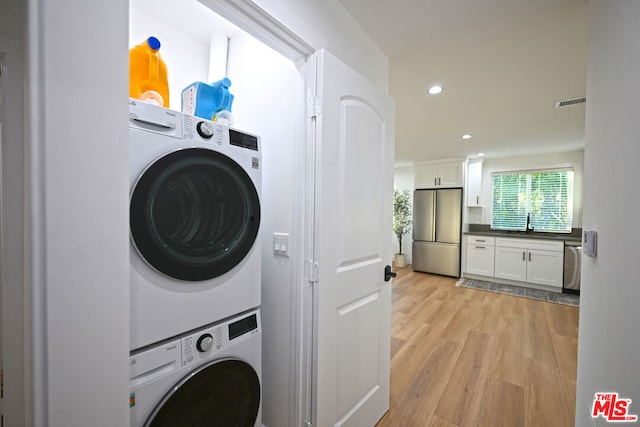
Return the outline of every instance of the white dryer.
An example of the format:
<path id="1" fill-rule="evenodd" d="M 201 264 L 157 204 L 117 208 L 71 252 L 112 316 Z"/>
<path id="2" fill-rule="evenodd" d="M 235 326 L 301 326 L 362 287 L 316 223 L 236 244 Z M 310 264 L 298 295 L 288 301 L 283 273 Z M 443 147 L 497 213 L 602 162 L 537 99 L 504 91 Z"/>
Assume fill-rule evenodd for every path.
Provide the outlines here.
<path id="1" fill-rule="evenodd" d="M 261 258 L 259 239 L 260 218 L 261 158 L 259 137 L 189 115 L 130 99 L 129 121 L 130 125 L 130 296 L 131 349 L 138 349 L 259 306 L 260 302 Z"/>
<path id="2" fill-rule="evenodd" d="M 178 426 L 203 427 L 261 427 L 261 326 L 259 309 L 247 313 L 141 351 L 133 352 L 130 358 L 130 405 L 131 427 L 174 427 Z"/>

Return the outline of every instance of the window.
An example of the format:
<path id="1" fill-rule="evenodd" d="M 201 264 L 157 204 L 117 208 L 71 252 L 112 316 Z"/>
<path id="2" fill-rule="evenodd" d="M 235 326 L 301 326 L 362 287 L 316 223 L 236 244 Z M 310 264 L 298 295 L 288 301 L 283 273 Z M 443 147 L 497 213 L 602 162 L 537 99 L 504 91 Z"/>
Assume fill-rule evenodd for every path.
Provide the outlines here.
<path id="1" fill-rule="evenodd" d="M 574 173 L 572 169 L 558 169 L 554 170 L 525 171 L 492 173 L 492 215 L 491 228 L 514 230 L 522 230 L 526 229 L 527 215 L 530 214 L 530 224 L 536 231 L 559 232 L 570 232 L 572 227 L 573 195 L 573 183 Z"/>

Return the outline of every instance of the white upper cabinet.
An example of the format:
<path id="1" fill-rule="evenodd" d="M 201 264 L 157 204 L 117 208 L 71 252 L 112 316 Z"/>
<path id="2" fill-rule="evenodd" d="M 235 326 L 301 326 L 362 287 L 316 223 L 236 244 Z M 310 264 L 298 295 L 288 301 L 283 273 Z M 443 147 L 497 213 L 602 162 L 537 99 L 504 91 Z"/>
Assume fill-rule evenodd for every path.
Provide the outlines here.
<path id="1" fill-rule="evenodd" d="M 482 207 L 482 161 L 470 161 L 467 166 L 467 184 L 466 188 L 467 202 L 467 207 Z"/>
<path id="2" fill-rule="evenodd" d="M 434 188 L 459 187 L 463 186 L 462 162 L 448 162 L 444 163 L 435 163 L 417 164 L 415 168 L 415 189 Z"/>

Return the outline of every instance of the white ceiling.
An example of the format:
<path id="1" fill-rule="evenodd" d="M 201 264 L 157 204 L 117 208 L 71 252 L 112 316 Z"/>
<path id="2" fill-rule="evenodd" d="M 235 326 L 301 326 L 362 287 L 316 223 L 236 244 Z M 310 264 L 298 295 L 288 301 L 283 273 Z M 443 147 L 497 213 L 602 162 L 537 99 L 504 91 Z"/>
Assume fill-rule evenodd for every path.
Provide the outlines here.
<path id="1" fill-rule="evenodd" d="M 556 110 L 553 105 L 559 100 L 586 96 L 587 0 L 397 0 L 392 2 L 379 0 L 339 0 L 390 59 L 390 93 L 396 100 L 396 163 L 470 156 L 483 151 L 489 158 L 580 149 L 584 146 L 584 123 L 585 103 Z M 445 92 L 436 96 L 426 95 L 426 89 L 433 83 L 442 83 Z M 466 133 L 473 134 L 473 139 L 463 141 L 460 137 Z"/>
<path id="2" fill-rule="evenodd" d="M 488 158 L 574 150 L 584 147 L 584 104 L 558 109 L 553 106 L 559 100 L 586 96 L 586 66 L 587 0 L 397 0 L 393 2 L 378 0 L 339 0 L 390 59 L 389 93 L 396 99 L 396 163 L 471 156 L 483 151 Z M 132 0 L 131 5 L 159 19 L 172 23 L 196 39 L 209 40 L 212 27 L 231 35 L 238 29 L 197 1 L 165 0 Z M 426 95 L 426 88 L 433 83 L 443 84 L 445 92 L 436 96 Z M 462 141 L 461 135 L 471 133 L 473 139 Z"/>

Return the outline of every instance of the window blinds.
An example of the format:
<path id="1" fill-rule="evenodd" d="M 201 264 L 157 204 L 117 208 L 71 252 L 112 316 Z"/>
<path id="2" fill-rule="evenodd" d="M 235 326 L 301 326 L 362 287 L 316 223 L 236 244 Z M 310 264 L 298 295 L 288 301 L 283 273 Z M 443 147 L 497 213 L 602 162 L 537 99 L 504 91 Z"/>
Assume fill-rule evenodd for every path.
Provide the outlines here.
<path id="1" fill-rule="evenodd" d="M 557 170 L 546 170 L 492 173 L 492 216 L 491 227 L 497 229 L 524 230 L 526 226 L 526 219 L 528 212 L 531 216 L 531 226 L 538 231 L 561 232 L 570 232 L 572 225 L 573 197 L 573 169 L 561 169 Z"/>

